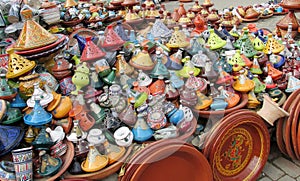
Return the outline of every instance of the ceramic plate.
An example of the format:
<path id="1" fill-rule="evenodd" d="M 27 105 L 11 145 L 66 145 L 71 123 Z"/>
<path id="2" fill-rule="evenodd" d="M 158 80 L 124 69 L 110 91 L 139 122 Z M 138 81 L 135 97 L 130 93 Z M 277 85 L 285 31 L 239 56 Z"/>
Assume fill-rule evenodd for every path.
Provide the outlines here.
<path id="1" fill-rule="evenodd" d="M 191 180 L 212 181 L 213 179 L 212 172 L 209 164 L 205 157 L 196 149 L 189 145 L 173 144 L 165 146 L 151 152 L 147 156 L 136 170 L 130 180 L 133 181 L 141 181 L 139 180 L 148 181 L 152 181 L 154 177 L 156 180 Z"/>
<path id="2" fill-rule="evenodd" d="M 272 13 L 271 14 L 265 15 L 261 15 L 260 18 L 262 19 L 266 19 L 271 17 L 275 14 Z"/>
<path id="3" fill-rule="evenodd" d="M 58 38 L 59 39 L 55 42 L 46 46 L 44 46 L 42 47 L 29 50 L 21 51 L 17 51 L 14 53 L 21 55 L 31 55 L 39 53 L 44 51 L 49 50 L 53 48 L 63 42 L 66 38 L 66 36 L 61 34 L 56 34 L 56 35 Z"/>
<path id="4" fill-rule="evenodd" d="M 300 120 L 300 116 L 298 119 L 298 123 L 297 134 L 297 143 L 298 155 L 300 155 L 300 122 L 299 124 Z"/>
<path id="5" fill-rule="evenodd" d="M 212 140 L 218 135 L 219 131 L 219 129 L 222 129 L 222 127 L 221 123 L 226 122 L 227 119 L 232 119 L 239 113 L 240 115 L 240 112 L 244 112 L 246 110 L 241 109 L 232 112 L 225 116 L 213 126 L 209 132 L 210 132 L 205 139 L 205 141 L 203 151 L 204 155 L 208 158 L 211 150 L 211 148 L 213 144 Z"/>
<path id="6" fill-rule="evenodd" d="M 260 19 L 260 17 L 255 18 L 249 19 L 242 18 L 242 21 L 245 22 L 254 22 Z"/>
<path id="7" fill-rule="evenodd" d="M 224 181 L 228 180 L 255 180 L 260 174 L 267 160 L 270 148 L 270 138 L 268 130 L 264 122 L 256 113 L 248 114 L 241 113 L 241 114 L 235 116 L 235 119 L 233 119 L 226 121 L 226 124 L 223 122 L 224 127 L 219 133 L 214 140 L 213 145 L 209 157 L 209 161 L 212 167 L 214 178 L 216 180 L 220 180 Z"/>
<path id="8" fill-rule="evenodd" d="M 298 100 L 298 96 L 299 98 L 300 96 L 299 94 L 294 100 L 290 107 L 289 107 L 288 111 L 290 114 L 290 116 L 286 118 L 285 125 L 285 127 L 283 127 L 284 131 L 284 140 L 286 148 L 288 154 L 292 159 L 296 159 L 296 156 L 292 148 L 291 142 L 292 144 L 291 135 L 291 127 L 293 119 L 293 116 L 295 112 L 296 106 L 297 105 L 295 100 Z"/>
<path id="9" fill-rule="evenodd" d="M 277 121 L 276 130 L 276 138 L 278 147 L 283 154 L 287 155 L 287 150 L 286 152 L 285 144 L 283 140 L 283 130 L 285 126 L 284 127 L 285 119 L 286 118 L 281 118 Z M 288 98 L 284 104 L 282 108 L 286 111 L 287 111 L 293 101 L 300 92 L 300 89 L 294 91 Z"/>
<path id="10" fill-rule="evenodd" d="M 54 48 L 46 51 L 44 52 L 38 53 L 33 55 L 25 56 L 24 57 L 28 59 L 36 59 L 44 57 L 46 57 L 62 48 L 68 43 L 69 39 L 66 35 L 65 37 L 66 37 L 63 42 Z"/>
<path id="11" fill-rule="evenodd" d="M 291 131 L 292 141 L 294 152 L 298 160 L 300 160 L 300 157 L 297 142 L 297 135 L 299 120 L 300 109 L 300 105 L 299 100 L 300 102 L 300 98 L 298 95 L 298 100 L 295 100 L 297 104 L 295 105 L 296 107 L 294 115 L 292 115 L 293 118 Z"/>

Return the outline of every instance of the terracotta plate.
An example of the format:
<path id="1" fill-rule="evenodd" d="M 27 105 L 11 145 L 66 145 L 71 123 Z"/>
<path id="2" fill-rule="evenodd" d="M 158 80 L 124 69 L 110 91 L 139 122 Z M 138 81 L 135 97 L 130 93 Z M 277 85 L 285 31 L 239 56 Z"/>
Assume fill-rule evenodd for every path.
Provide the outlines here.
<path id="1" fill-rule="evenodd" d="M 242 21 L 245 22 L 254 22 L 260 19 L 260 17 L 255 18 L 249 19 L 242 18 Z"/>
<path id="2" fill-rule="evenodd" d="M 298 155 L 300 155 L 300 122 L 299 124 L 300 120 L 300 116 L 298 119 L 298 123 L 297 134 L 297 143 Z"/>
<path id="3" fill-rule="evenodd" d="M 294 152 L 298 160 L 300 160 L 300 158 L 297 140 L 297 135 L 299 120 L 300 109 L 300 105 L 299 100 L 300 102 L 300 98 L 298 95 L 298 100 L 294 100 L 297 102 L 295 112 L 293 116 L 293 119 L 291 131 L 292 140 Z"/>
<path id="4" fill-rule="evenodd" d="M 270 138 L 267 127 L 262 119 L 257 116 L 241 114 L 234 117 L 236 118 L 225 122 L 227 123 L 219 133 L 214 141 L 214 143 L 209 156 L 209 161 L 212 167 L 214 178 L 216 180 L 220 180 L 224 181 L 229 180 L 255 180 L 259 175 L 265 164 L 266 163 L 270 148 Z"/>
<path id="5" fill-rule="evenodd" d="M 282 128 L 285 129 L 284 136 L 285 139 L 284 139 L 286 147 L 287 152 L 289 156 L 293 159 L 297 159 L 294 151 L 293 150 L 291 135 L 292 122 L 293 122 L 295 111 L 297 107 L 298 101 L 300 97 L 300 95 L 298 95 L 294 100 L 290 107 L 289 106 L 289 111 L 290 115 L 286 120 L 286 126 Z"/>
<path id="6" fill-rule="evenodd" d="M 213 179 L 212 172 L 208 162 L 204 156 L 197 150 L 191 146 L 185 145 L 171 144 L 156 150 L 154 150 L 150 153 L 148 155 L 146 159 L 144 159 L 131 178 L 131 181 L 141 181 L 139 180 L 148 181 L 153 181 L 153 177 L 156 180 L 191 180 L 212 181 Z"/>
<path id="7" fill-rule="evenodd" d="M 276 130 L 276 138 L 278 147 L 283 154 L 287 155 L 287 150 L 286 152 L 285 144 L 283 140 L 283 130 L 285 121 L 285 118 L 281 118 L 277 121 Z M 282 108 L 286 111 L 287 111 L 293 101 L 300 92 L 300 89 L 294 91 L 288 98 L 284 104 Z"/>
<path id="8" fill-rule="evenodd" d="M 66 39 L 66 36 L 61 34 L 57 34 L 56 36 L 58 37 L 58 40 L 55 42 L 46 46 L 40 47 L 41 48 L 36 48 L 31 50 L 21 51 L 17 51 L 14 53 L 21 55 L 30 55 L 35 54 L 51 49 L 55 47 L 61 43 Z"/>
<path id="9" fill-rule="evenodd" d="M 265 15 L 261 15 L 260 18 L 262 19 L 266 19 L 271 17 L 275 14 L 272 13 L 271 14 Z"/>

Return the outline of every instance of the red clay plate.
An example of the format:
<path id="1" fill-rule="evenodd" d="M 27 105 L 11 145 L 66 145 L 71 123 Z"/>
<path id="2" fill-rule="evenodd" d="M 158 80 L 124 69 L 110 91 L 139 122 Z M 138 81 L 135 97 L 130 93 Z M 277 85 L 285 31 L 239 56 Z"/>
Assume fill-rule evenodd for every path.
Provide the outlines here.
<path id="1" fill-rule="evenodd" d="M 154 150 L 147 156 L 136 170 L 130 180 L 133 181 L 148 181 L 159 180 L 177 180 L 212 181 L 213 179 L 212 172 L 209 164 L 205 157 L 196 149 L 189 145 L 171 144 L 156 150 Z"/>
<path id="2" fill-rule="evenodd" d="M 279 149 L 283 154 L 288 155 L 286 150 L 284 141 L 283 140 L 283 131 L 285 120 L 285 118 L 281 118 L 277 121 L 276 132 L 276 136 L 277 144 Z M 282 108 L 286 111 L 287 111 L 293 101 L 300 92 L 300 89 L 294 91 L 288 98 L 284 104 Z"/>
<path id="3" fill-rule="evenodd" d="M 267 160 L 268 155 L 270 150 L 270 138 L 268 130 L 263 120 L 257 116 L 249 115 L 241 114 L 243 115 L 236 116 L 234 120 L 229 121 L 223 129 L 218 135 L 214 142 L 214 144 L 210 153 L 209 159 L 213 172 L 214 180 L 230 181 L 235 180 L 255 180 L 257 179 Z"/>
<path id="4" fill-rule="evenodd" d="M 59 44 L 63 42 L 66 38 L 66 36 L 61 34 L 56 34 L 56 35 L 58 38 L 59 39 L 55 42 L 46 46 L 44 46 L 42 47 L 29 50 L 21 51 L 15 51 L 16 54 L 21 55 L 30 55 L 35 54 L 51 49 L 55 47 Z"/>
<path id="5" fill-rule="evenodd" d="M 300 123 L 298 122 L 297 135 L 297 145 L 298 153 L 300 156 Z M 299 116 L 298 120 L 299 122 L 300 121 L 300 117 Z"/>
<path id="6" fill-rule="evenodd" d="M 291 127 L 293 119 L 293 116 L 295 112 L 296 106 L 297 105 L 295 100 L 298 100 L 298 98 L 300 95 L 298 95 L 296 99 L 295 98 L 289 109 L 290 116 L 286 118 L 285 125 L 285 127 L 283 127 L 284 131 L 284 140 L 286 147 L 287 152 L 289 156 L 293 159 L 297 159 L 295 154 L 292 148 L 291 142 L 292 144 L 291 135 Z"/>
<path id="7" fill-rule="evenodd" d="M 300 158 L 297 142 L 297 133 L 299 121 L 300 107 L 300 102 L 299 104 L 300 98 L 298 95 L 298 100 L 295 100 L 297 103 L 295 112 L 293 116 L 292 128 L 291 133 L 293 146 L 294 152 L 298 160 L 300 160 Z"/>

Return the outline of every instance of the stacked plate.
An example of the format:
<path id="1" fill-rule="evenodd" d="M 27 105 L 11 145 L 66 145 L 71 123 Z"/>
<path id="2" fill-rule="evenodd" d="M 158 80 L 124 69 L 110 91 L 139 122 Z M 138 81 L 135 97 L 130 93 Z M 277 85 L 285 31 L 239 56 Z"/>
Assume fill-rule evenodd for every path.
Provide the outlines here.
<path id="1" fill-rule="evenodd" d="M 214 126 L 205 140 L 203 152 L 210 164 L 213 172 L 214 180 L 220 180 L 224 181 L 229 180 L 256 180 L 260 174 L 267 160 L 270 149 L 270 138 L 267 127 L 261 117 L 253 111 L 245 110 L 236 110 L 226 116 L 216 124 Z"/>
<path id="2" fill-rule="evenodd" d="M 290 113 L 289 117 L 282 118 L 278 120 L 276 128 L 276 137 L 278 146 L 281 152 L 290 157 L 293 159 L 297 159 L 300 160 L 300 126 L 299 122 L 300 114 L 300 89 L 298 89 L 291 94 L 286 101 L 283 106 L 284 110 Z"/>
<path id="3" fill-rule="evenodd" d="M 28 50 L 23 50 L 15 51 L 15 53 L 20 55 L 28 59 L 37 59 L 39 58 L 48 56 L 56 52 L 61 49 L 68 43 L 69 39 L 68 37 L 62 34 L 55 34 L 57 35 L 54 35 L 58 37 L 57 41 L 54 42 L 45 46 Z"/>

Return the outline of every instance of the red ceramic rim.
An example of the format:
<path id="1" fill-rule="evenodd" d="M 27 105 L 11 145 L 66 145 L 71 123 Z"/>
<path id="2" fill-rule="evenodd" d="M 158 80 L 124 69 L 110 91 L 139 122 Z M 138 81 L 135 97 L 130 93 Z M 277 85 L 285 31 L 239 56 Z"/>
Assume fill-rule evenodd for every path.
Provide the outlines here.
<path id="1" fill-rule="evenodd" d="M 52 49 L 52 48 L 57 46 L 59 44 L 63 42 L 66 38 L 66 36 L 62 34 L 57 34 L 55 35 L 59 38 L 58 39 L 57 41 L 53 43 L 42 47 L 29 50 L 21 51 L 17 51 L 14 53 L 21 55 L 29 55 L 36 54 L 42 52 L 46 50 Z"/>
<path id="2" fill-rule="evenodd" d="M 294 114 L 293 117 L 292 128 L 291 133 L 293 146 L 294 152 L 298 160 L 300 160 L 299 149 L 298 150 L 297 139 L 297 135 L 299 120 L 300 109 L 300 105 L 299 100 L 300 102 L 300 97 L 299 95 L 297 100 L 295 100 L 295 101 L 297 105 L 296 104 L 296 109 Z"/>
<path id="3" fill-rule="evenodd" d="M 276 136 L 277 144 L 279 149 L 283 154 L 288 155 L 286 150 L 284 141 L 283 140 L 283 130 L 284 126 L 285 118 L 281 118 L 277 121 L 276 132 Z M 288 98 L 284 104 L 283 107 L 283 108 L 286 112 L 295 98 L 300 92 L 300 89 L 299 89 L 295 91 L 288 97 Z"/>
<path id="4" fill-rule="evenodd" d="M 140 165 L 136 170 L 130 180 L 134 181 L 138 181 L 142 180 L 145 181 L 149 180 L 153 180 L 153 177 L 158 180 L 189 180 L 193 178 L 200 181 L 209 181 L 213 180 L 212 171 L 208 162 L 204 156 L 197 150 L 191 146 L 187 145 L 171 144 L 153 151 L 147 155 L 147 157 Z M 201 170 L 201 172 L 198 171 Z"/>
<path id="5" fill-rule="evenodd" d="M 293 159 L 297 159 L 296 156 L 295 152 L 294 152 L 291 144 L 292 142 L 291 133 L 292 129 L 292 123 L 294 118 L 295 110 L 296 110 L 298 101 L 300 97 L 300 95 L 298 95 L 293 101 L 290 107 L 289 106 L 289 111 L 290 115 L 287 119 L 285 127 L 282 129 L 285 129 L 284 136 L 285 139 L 284 139 L 286 147 L 287 152 L 289 156 Z"/>
<path id="6" fill-rule="evenodd" d="M 223 128 L 219 133 L 213 143 L 214 143 L 209 156 L 209 161 L 212 167 L 214 178 L 216 180 L 220 180 L 224 181 L 229 180 L 255 180 L 259 175 L 265 164 L 266 163 L 270 148 L 270 138 L 268 130 L 265 124 L 262 119 L 257 116 L 241 114 L 240 116 L 236 116 L 233 120 L 226 121 L 227 125 L 221 128 Z"/>

